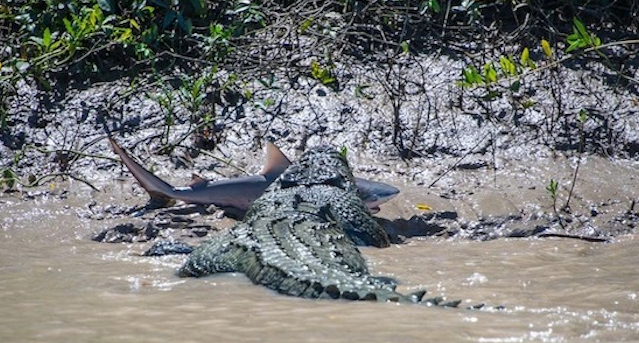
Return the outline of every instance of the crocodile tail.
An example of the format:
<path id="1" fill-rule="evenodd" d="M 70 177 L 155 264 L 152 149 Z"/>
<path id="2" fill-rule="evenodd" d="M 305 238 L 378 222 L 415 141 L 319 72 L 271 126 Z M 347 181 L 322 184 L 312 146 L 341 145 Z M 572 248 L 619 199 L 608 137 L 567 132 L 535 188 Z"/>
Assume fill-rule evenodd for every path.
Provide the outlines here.
<path id="1" fill-rule="evenodd" d="M 420 291 L 407 295 L 401 294 L 395 291 L 396 283 L 391 279 L 387 278 L 364 276 L 351 273 L 340 272 L 333 270 L 325 270 L 327 273 L 318 273 L 294 264 L 287 264 L 287 270 L 273 264 L 267 265 L 263 264 L 259 257 L 260 253 L 253 251 L 245 250 L 246 254 L 240 259 L 243 261 L 241 271 L 255 283 L 265 286 L 282 294 L 306 298 L 323 299 L 340 299 L 349 300 L 412 303 L 419 303 L 426 292 Z"/>

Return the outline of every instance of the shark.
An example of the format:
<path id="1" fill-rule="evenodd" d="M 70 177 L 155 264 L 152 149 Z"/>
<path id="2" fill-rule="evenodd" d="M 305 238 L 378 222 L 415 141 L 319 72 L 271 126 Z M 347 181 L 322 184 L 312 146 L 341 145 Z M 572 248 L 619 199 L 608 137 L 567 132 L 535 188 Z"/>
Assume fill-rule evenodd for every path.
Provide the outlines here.
<path id="1" fill-rule="evenodd" d="M 214 205 L 241 218 L 254 201 L 262 195 L 268 186 L 272 183 L 291 165 L 290 161 L 274 143 L 266 142 L 266 159 L 260 172 L 254 175 L 218 180 L 208 180 L 194 174 L 191 183 L 185 187 L 174 186 L 161 179 L 133 159 L 117 143 L 113 138 L 109 136 L 109 141 L 113 150 L 141 186 L 150 195 L 150 202 L 164 205 L 175 199 L 191 204 Z M 380 205 L 394 198 L 400 191 L 394 186 L 384 183 L 361 178 L 355 178 L 359 196 L 373 214 L 380 211 Z"/>

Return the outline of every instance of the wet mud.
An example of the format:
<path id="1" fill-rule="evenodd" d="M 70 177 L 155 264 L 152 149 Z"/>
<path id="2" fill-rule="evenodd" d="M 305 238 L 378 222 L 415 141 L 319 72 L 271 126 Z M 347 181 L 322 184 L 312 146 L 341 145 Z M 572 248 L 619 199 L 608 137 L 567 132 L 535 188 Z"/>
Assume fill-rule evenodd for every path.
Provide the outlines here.
<path id="1" fill-rule="evenodd" d="M 619 235 L 636 233 L 638 214 L 634 204 L 639 182 L 634 162 L 616 162 L 596 156 L 583 157 L 580 173 L 570 194 L 573 171 L 571 166 L 572 160 L 563 158 L 549 159 L 539 164 L 525 166 L 520 162 L 516 164 L 505 162 L 496 169 L 487 166 L 479 169 L 449 171 L 442 178 L 439 174 L 445 167 L 445 162 L 438 166 L 410 166 L 415 177 L 437 179 L 442 185 L 427 186 L 419 179 L 412 183 L 393 183 L 390 178 L 380 180 L 394 185 L 402 191 L 397 198 L 384 205 L 377 218 L 395 243 L 427 237 L 436 237 L 479 240 L 483 241 L 501 238 L 546 237 L 557 237 L 598 242 L 609 242 Z M 129 222 L 105 228 L 92 238 L 101 242 L 145 242 L 161 238 L 193 241 L 232 225 L 237 216 L 228 216 L 214 206 L 191 205 L 180 203 L 170 208 L 155 208 L 149 204 L 144 205 L 144 193 L 129 176 L 127 183 L 142 197 L 138 205 L 130 207 L 115 204 L 99 205 L 94 201 L 87 205 L 80 215 L 96 220 L 111 217 L 133 216 Z M 561 185 L 553 198 L 546 184 L 551 179 L 558 179 Z M 408 173 L 398 167 L 387 175 Z M 430 176 L 423 175 L 426 168 L 431 171 Z M 610 175 L 625 175 L 625 178 L 614 178 Z"/>
<path id="2" fill-rule="evenodd" d="M 177 223 L 204 222 L 212 228 L 208 234 L 233 224 L 217 212 L 203 214 L 189 206 L 151 212 L 133 218 L 128 211 L 143 204 L 145 197 L 132 182 L 108 182 L 101 187 L 109 192 L 96 192 L 81 184 L 59 184 L 57 189 L 27 194 L 4 194 L 1 199 L 4 212 L 0 244 L 0 306 L 10 314 L 0 317 L 0 337 L 1 341 L 93 342 L 134 341 L 163 342 L 198 342 L 210 339 L 239 342 L 266 341 L 291 342 L 403 341 L 492 342 L 532 341 L 549 342 L 582 341 L 631 341 L 639 338 L 639 275 L 637 270 L 639 238 L 635 233 L 616 236 L 609 244 L 553 237 L 539 238 L 504 238 L 480 241 L 456 235 L 428 235 L 422 232 L 404 236 L 403 242 L 386 249 L 360 248 L 374 274 L 391 276 L 403 281 L 399 288 L 406 292 L 425 288 L 432 294 L 462 300 L 464 305 L 483 303 L 506 308 L 498 311 L 429 308 L 424 306 L 308 300 L 283 296 L 253 284 L 241 274 L 227 274 L 198 279 L 176 277 L 175 272 L 184 260 L 184 255 L 157 257 L 141 256 L 154 240 L 168 237 L 197 240 L 188 230 L 176 225 L 159 229 L 157 238 L 135 235 L 140 241 L 101 244 L 91 239 L 106 229 L 169 215 L 192 220 Z M 400 196 L 386 205 L 379 217 L 396 224 L 409 214 L 402 203 L 423 202 L 435 208 L 456 202 L 449 199 L 437 204 L 435 195 L 404 198 Z M 460 210 L 456 219 L 448 214 L 437 219 L 441 225 L 464 221 Z M 103 216 L 86 215 L 90 208 Z"/>

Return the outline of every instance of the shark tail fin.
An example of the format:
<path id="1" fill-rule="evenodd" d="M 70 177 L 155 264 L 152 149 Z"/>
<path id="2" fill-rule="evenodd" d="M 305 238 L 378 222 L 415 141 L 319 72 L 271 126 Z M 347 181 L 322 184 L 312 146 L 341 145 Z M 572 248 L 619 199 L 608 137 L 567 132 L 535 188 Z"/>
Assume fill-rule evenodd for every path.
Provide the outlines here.
<path id="1" fill-rule="evenodd" d="M 113 150 L 120 158 L 122 162 L 134 176 L 140 185 L 146 190 L 150 197 L 150 202 L 157 204 L 168 204 L 174 197 L 173 195 L 174 191 L 172 186 L 156 176 L 132 159 L 117 143 L 112 137 L 108 138 Z"/>
<path id="2" fill-rule="evenodd" d="M 268 180 L 273 180 L 285 171 L 291 164 L 290 160 L 289 160 L 275 144 L 270 141 L 266 143 L 266 160 L 260 174 L 265 176 Z"/>

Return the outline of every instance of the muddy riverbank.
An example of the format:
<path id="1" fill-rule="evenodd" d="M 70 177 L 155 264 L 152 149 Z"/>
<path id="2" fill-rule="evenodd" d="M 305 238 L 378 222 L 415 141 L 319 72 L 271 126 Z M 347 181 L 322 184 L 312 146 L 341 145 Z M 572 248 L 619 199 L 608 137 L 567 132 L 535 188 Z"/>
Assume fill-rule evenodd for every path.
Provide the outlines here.
<path id="1" fill-rule="evenodd" d="M 271 88 L 257 85 L 253 102 L 215 107 L 218 129 L 213 151 L 202 150 L 185 105 L 175 105 L 171 126 L 166 124 L 167 110 L 157 99 L 167 89 L 150 87 L 135 93 L 124 80 L 69 89 L 62 93 L 48 93 L 24 83 L 12 103 L 11 130 L 3 132 L 0 155 L 5 172 L 26 184 L 33 183 L 55 188 L 66 179 L 92 186 L 120 177 L 132 179 L 111 150 L 106 137 L 110 133 L 145 166 L 177 185 L 186 185 L 192 172 L 213 180 L 255 173 L 261 168 L 264 141 L 273 140 L 292 160 L 309 146 L 329 143 L 346 149 L 356 175 L 390 183 L 403 189 L 402 195 L 385 208 L 393 207 L 388 228 L 401 241 L 402 237 L 433 235 L 486 239 L 551 234 L 562 234 L 606 239 L 635 231 L 637 180 L 635 150 L 639 125 L 636 88 L 614 85 L 596 75 L 597 66 L 576 70 L 558 66 L 553 72 L 556 77 L 544 80 L 542 72 L 525 77 L 525 86 L 517 93 L 531 101 L 523 108 L 520 101 L 482 100 L 483 87 L 470 90 L 454 86 L 463 63 L 446 56 L 425 57 L 396 65 L 404 83 L 425 88 L 399 96 L 387 90 L 391 79 L 381 79 L 380 70 L 356 65 L 340 66 L 347 78 L 340 91 L 330 90 L 309 80 L 285 81 L 276 78 Z M 86 215 L 105 216 L 121 205 L 96 202 Z M 258 106 L 257 97 L 276 100 L 277 108 Z M 361 84 L 368 84 L 366 97 L 353 95 Z M 14 182 L 12 188 L 22 192 L 34 192 Z M 547 190 L 553 180 L 558 183 L 555 192 Z M 433 210 L 416 210 L 422 204 Z"/>

